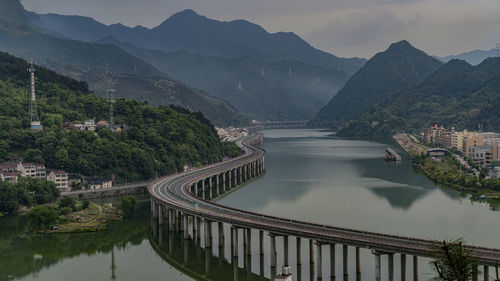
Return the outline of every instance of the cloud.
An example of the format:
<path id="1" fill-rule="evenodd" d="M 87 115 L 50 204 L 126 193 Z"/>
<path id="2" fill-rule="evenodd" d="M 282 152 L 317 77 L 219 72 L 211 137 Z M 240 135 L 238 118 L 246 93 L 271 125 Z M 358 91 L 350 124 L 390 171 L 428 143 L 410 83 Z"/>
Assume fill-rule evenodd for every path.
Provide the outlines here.
<path id="1" fill-rule="evenodd" d="M 369 57 L 377 52 L 382 51 L 391 43 L 405 38 L 428 53 L 442 56 L 478 48 L 491 49 L 500 39 L 500 0 L 307 0 L 143 0 L 139 1 L 135 0 L 22 0 L 28 10 L 42 13 L 53 12 L 63 14 L 73 14 L 89 16 L 107 24 L 119 22 L 130 26 L 141 25 L 152 27 L 157 25 L 174 13 L 190 8 L 207 17 L 223 20 L 245 19 L 261 25 L 270 32 L 291 31 L 305 38 L 314 46 L 341 56 L 349 57 L 356 56 Z"/>
<path id="2" fill-rule="evenodd" d="M 405 31 L 426 23 L 426 21 L 419 13 L 409 19 L 399 18 L 392 12 L 386 9 L 371 9 L 369 10 L 359 11 L 340 16 L 334 16 L 326 26 L 307 32 L 304 37 L 320 48 L 334 50 L 338 53 L 343 53 L 369 55 L 376 50 L 382 51 L 392 42 L 405 39 Z"/>

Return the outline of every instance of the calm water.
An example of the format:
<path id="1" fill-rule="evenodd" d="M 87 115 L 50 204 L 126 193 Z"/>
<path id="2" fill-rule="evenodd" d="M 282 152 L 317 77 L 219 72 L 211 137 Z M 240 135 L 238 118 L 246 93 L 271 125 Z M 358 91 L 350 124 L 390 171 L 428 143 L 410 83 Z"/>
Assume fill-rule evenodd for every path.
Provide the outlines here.
<path id="1" fill-rule="evenodd" d="M 440 189 L 422 175 L 414 172 L 407 160 L 397 166 L 389 166 L 383 160 L 385 145 L 377 142 L 340 140 L 316 130 L 265 130 L 266 166 L 267 174 L 236 192 L 221 199 L 222 203 L 257 212 L 359 229 L 435 239 L 444 239 L 464 237 L 469 243 L 500 248 L 500 213 L 492 211 L 486 206 L 461 197 L 458 193 Z M 237 263 L 230 258 L 229 249 L 219 253 L 219 247 L 205 251 L 192 241 L 186 242 L 155 227 L 151 228 L 148 202 L 139 204 L 134 219 L 112 225 L 107 232 L 91 234 L 45 236 L 29 236 L 22 234 L 25 226 L 23 219 L 9 218 L 0 220 L 0 280 L 226 280 L 268 280 L 272 273 L 269 268 L 269 257 L 267 251 L 262 259 L 256 254 L 251 261 L 241 258 Z M 362 253 L 363 280 L 373 280 L 374 257 L 365 249 Z M 299 269 L 302 281 L 310 280 L 311 272 L 306 261 L 300 269 L 295 266 L 295 256 L 290 257 L 295 280 Z M 422 281 L 432 276 L 423 258 L 420 263 Z M 328 251 L 324 248 L 324 276 L 328 276 Z M 280 239 L 278 239 L 278 267 L 283 263 Z M 337 252 L 337 272 L 342 274 L 340 251 L 338 247 Z M 387 261 L 382 257 L 382 274 L 386 275 Z M 290 254 L 295 252 L 295 240 L 290 238 Z M 306 243 L 303 243 L 303 259 L 307 259 Z M 396 277 L 400 258 L 395 256 Z M 253 252 L 257 252 L 258 243 L 253 243 Z M 412 271 L 408 260 L 408 275 Z M 33 258 L 38 254 L 43 258 Z"/>

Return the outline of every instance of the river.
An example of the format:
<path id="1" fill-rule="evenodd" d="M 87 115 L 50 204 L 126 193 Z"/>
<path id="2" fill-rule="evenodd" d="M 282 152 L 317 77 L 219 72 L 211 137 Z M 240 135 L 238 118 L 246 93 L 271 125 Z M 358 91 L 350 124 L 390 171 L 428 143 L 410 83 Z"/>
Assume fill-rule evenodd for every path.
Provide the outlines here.
<path id="1" fill-rule="evenodd" d="M 462 237 L 470 244 L 500 248 L 500 214 L 481 203 L 473 202 L 456 192 L 442 189 L 436 186 L 423 175 L 415 172 L 404 154 L 402 163 L 389 165 L 383 160 L 385 144 L 372 141 L 358 141 L 339 139 L 319 130 L 265 130 L 266 175 L 221 199 L 220 203 L 256 212 L 358 229 L 432 239 L 450 239 Z M 228 248 L 224 253 L 219 253 L 217 248 L 207 251 L 199 247 L 193 241 L 185 242 L 178 237 L 150 227 L 149 203 L 144 201 L 138 205 L 134 218 L 123 222 L 112 224 L 107 232 L 88 234 L 31 236 L 23 234 L 25 223 L 22 218 L 0 218 L 0 280 L 234 280 L 265 280 L 271 276 L 268 253 L 260 260 L 259 255 L 254 255 L 251 261 L 240 258 L 238 264 L 231 260 Z M 373 280 L 374 259 L 368 250 L 362 250 L 362 280 Z M 420 259 L 420 280 L 429 280 L 433 275 L 425 259 Z M 310 280 L 309 264 L 304 264 L 300 269 L 301 281 Z M 290 241 L 292 269 L 296 281 L 298 268 L 294 264 L 294 244 Z M 337 272 L 341 272 L 341 250 L 337 249 Z M 328 276 L 327 253 L 324 249 L 324 276 Z M 382 257 L 382 279 L 387 272 L 386 258 Z M 399 256 L 395 255 L 395 276 L 398 281 Z M 354 268 L 350 262 L 350 280 L 355 280 Z M 283 257 L 278 254 L 278 267 L 283 261 Z M 408 259 L 408 276 L 410 276 L 410 259 Z M 350 252 L 351 259 L 355 252 Z"/>

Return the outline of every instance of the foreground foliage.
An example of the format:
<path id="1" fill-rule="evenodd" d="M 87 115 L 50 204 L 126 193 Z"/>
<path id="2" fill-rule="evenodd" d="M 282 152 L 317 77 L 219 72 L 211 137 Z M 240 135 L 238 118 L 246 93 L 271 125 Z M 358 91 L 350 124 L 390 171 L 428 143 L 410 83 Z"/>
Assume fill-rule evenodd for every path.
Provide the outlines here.
<path id="1" fill-rule="evenodd" d="M 437 274 L 437 276 L 432 280 L 441 281 L 462 281 L 473 280 L 474 276 L 478 275 L 478 261 L 471 256 L 471 250 L 466 247 L 462 239 L 457 239 L 457 240 L 437 242 L 433 250 L 434 259 L 430 263 Z"/>

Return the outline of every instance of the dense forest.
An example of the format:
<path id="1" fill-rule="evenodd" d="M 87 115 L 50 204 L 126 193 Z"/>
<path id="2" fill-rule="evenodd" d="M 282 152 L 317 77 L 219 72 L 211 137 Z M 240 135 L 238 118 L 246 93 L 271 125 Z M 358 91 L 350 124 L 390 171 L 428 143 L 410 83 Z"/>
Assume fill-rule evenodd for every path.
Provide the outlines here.
<path id="1" fill-rule="evenodd" d="M 145 102 L 123 99 L 117 99 L 114 105 L 115 124 L 119 124 L 125 129 L 118 134 L 105 127 L 98 127 L 96 131 L 63 130 L 64 122 L 82 122 L 87 119 L 108 120 L 109 108 L 107 100 L 90 93 L 86 84 L 57 74 L 47 69 L 37 67 L 36 74 L 37 101 L 39 116 L 44 127 L 44 131 L 31 131 L 28 116 L 29 73 L 25 70 L 29 67 L 28 62 L 0 52 L 0 142 L 0 160 L 11 159 L 22 159 L 26 162 L 40 162 L 53 169 L 62 169 L 68 172 L 86 175 L 108 176 L 115 175 L 120 182 L 148 179 L 182 170 L 185 165 L 195 166 L 221 159 L 226 156 L 233 156 L 239 152 L 234 145 L 221 143 L 213 126 L 199 111 L 194 113 L 179 107 L 152 107 Z"/>
<path id="2" fill-rule="evenodd" d="M 452 60 L 427 77 L 424 81 L 417 86 L 401 91 L 383 103 L 373 106 L 358 120 L 351 122 L 348 127 L 340 131 L 339 135 L 344 136 L 369 137 L 386 136 L 396 132 L 418 132 L 423 128 L 438 124 L 448 128 L 453 127 L 457 130 L 476 130 L 480 127 L 487 131 L 500 131 L 500 58 L 489 58 L 477 66 L 473 66 L 462 60 Z"/>

